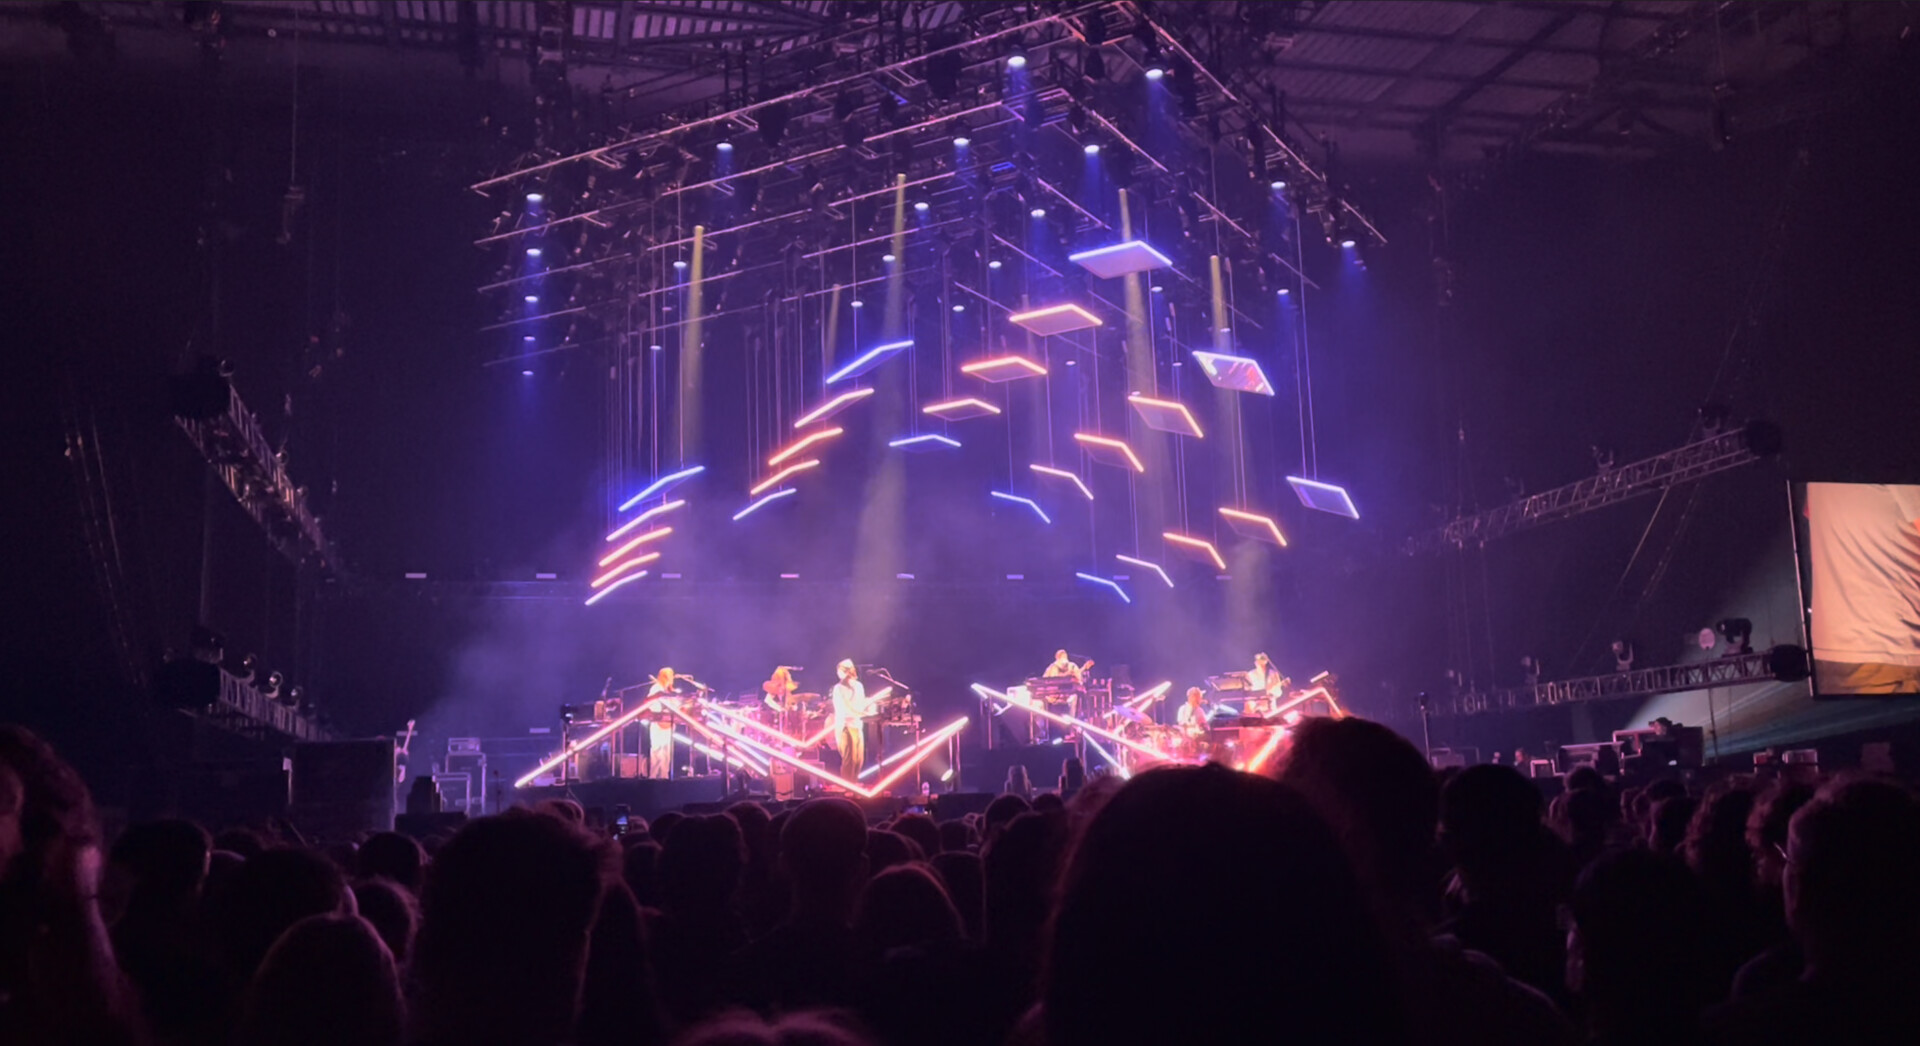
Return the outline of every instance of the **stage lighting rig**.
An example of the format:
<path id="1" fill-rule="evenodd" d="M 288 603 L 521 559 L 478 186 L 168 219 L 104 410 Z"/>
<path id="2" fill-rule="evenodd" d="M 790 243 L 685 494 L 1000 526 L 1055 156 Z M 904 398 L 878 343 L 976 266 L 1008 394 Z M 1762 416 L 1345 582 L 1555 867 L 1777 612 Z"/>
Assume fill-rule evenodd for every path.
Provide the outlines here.
<path id="1" fill-rule="evenodd" d="M 1751 642 L 1752 622 L 1744 618 L 1730 618 L 1719 621 L 1715 627 L 1716 633 L 1725 641 L 1727 648 L 1724 656 L 1739 656 L 1752 652 Z"/>

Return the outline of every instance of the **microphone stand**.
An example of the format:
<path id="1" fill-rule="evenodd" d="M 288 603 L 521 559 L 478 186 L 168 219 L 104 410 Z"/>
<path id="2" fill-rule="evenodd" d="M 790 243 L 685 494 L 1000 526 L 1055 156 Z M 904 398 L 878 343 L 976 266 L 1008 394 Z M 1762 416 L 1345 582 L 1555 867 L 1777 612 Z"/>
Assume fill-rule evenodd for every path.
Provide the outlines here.
<path id="1" fill-rule="evenodd" d="M 1428 763 L 1432 765 L 1432 750 L 1430 728 L 1429 695 L 1425 690 L 1418 693 L 1418 700 L 1422 723 L 1423 747 Z"/>

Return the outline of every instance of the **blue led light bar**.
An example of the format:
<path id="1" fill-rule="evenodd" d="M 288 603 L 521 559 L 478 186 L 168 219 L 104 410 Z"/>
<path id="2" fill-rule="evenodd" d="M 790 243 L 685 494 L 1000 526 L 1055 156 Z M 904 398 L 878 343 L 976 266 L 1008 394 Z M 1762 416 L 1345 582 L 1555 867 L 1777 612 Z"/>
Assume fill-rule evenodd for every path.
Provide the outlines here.
<path id="1" fill-rule="evenodd" d="M 1026 505 L 1038 516 L 1043 523 L 1050 524 L 1051 520 L 1038 504 L 1032 499 L 996 490 L 991 492 L 993 497 L 1008 501 Z"/>
<path id="2" fill-rule="evenodd" d="M 627 511 L 635 505 L 654 496 L 661 495 L 680 483 L 704 471 L 704 465 L 697 465 L 657 478 L 640 492 L 622 504 L 619 511 Z"/>
<path id="3" fill-rule="evenodd" d="M 914 343 L 909 339 L 876 346 L 865 351 L 827 377 L 826 384 L 830 385 L 845 380 L 861 376 L 876 368 L 894 355 L 912 347 Z"/>
<path id="4" fill-rule="evenodd" d="M 944 449 L 957 449 L 961 447 L 960 441 L 939 433 L 924 433 L 899 438 L 889 441 L 889 448 L 901 449 L 911 452 L 923 452 Z"/>
<path id="5" fill-rule="evenodd" d="M 1110 589 L 1125 602 L 1130 604 L 1131 600 L 1125 590 L 1116 582 L 1107 578 L 1084 572 L 1076 572 L 1075 576 L 1079 579 L 1100 585 Z"/>
<path id="6" fill-rule="evenodd" d="M 1311 509 L 1358 520 L 1359 516 L 1356 506 L 1345 488 L 1336 485 L 1289 475 L 1287 480 L 1303 505 Z"/>

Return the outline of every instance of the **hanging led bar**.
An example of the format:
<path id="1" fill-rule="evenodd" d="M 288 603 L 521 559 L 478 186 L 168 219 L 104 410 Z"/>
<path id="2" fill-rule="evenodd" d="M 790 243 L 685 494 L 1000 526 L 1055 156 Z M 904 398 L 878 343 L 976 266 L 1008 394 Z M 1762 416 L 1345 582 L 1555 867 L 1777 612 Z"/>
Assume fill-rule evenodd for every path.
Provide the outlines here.
<path id="1" fill-rule="evenodd" d="M 679 484 L 704 471 L 704 465 L 697 465 L 682 469 L 656 479 L 641 491 L 622 504 L 619 511 L 624 512 L 636 505 L 654 496 L 660 496 Z"/>
<path id="2" fill-rule="evenodd" d="M 992 404 L 974 397 L 964 397 L 932 403 L 922 408 L 923 413 L 951 422 L 985 416 L 998 415 L 1002 413 L 1000 409 Z"/>
<path id="3" fill-rule="evenodd" d="M 1289 544 L 1273 517 L 1224 506 L 1218 509 L 1219 514 L 1236 533 L 1243 537 L 1276 545 L 1284 548 Z"/>
<path id="4" fill-rule="evenodd" d="M 939 433 L 925 433 L 897 438 L 889 442 L 889 447 L 915 453 L 925 452 L 943 449 L 957 449 L 961 447 L 960 441 Z"/>
<path id="5" fill-rule="evenodd" d="M 797 430 L 815 422 L 834 416 L 847 407 L 874 394 L 876 390 L 871 387 L 848 390 L 831 398 L 810 410 L 795 421 L 792 427 Z"/>
<path id="6" fill-rule="evenodd" d="M 1008 355 L 965 363 L 960 368 L 962 373 L 983 380 L 996 383 L 1045 376 L 1048 372 L 1044 365 L 1023 356 Z"/>
<path id="7" fill-rule="evenodd" d="M 622 558 L 642 544 L 664 537 L 672 532 L 672 526 L 655 529 L 632 539 L 599 561 L 598 565 L 604 566 Z"/>
<path id="8" fill-rule="evenodd" d="M 867 374 L 897 354 L 913 347 L 913 341 L 908 339 L 875 346 L 862 353 L 832 373 L 824 380 L 829 385 Z"/>
<path id="9" fill-rule="evenodd" d="M 1103 322 L 1091 312 L 1077 304 L 1065 303 L 1012 314 L 1007 317 L 1008 321 L 1020 326 L 1037 335 L 1050 336 L 1101 326 Z"/>
<path id="10" fill-rule="evenodd" d="M 1292 487 L 1302 503 L 1308 508 L 1357 520 L 1358 516 L 1357 508 L 1345 488 L 1335 485 L 1298 477 L 1288 476 L 1287 481 Z"/>
<path id="11" fill-rule="evenodd" d="M 1069 260 L 1097 276 L 1108 279 L 1158 268 L 1172 268 L 1172 260 L 1145 242 L 1137 239 L 1081 251 L 1069 255 Z"/>
<path id="12" fill-rule="evenodd" d="M 1151 571 L 1157 576 L 1170 588 L 1174 587 L 1174 583 L 1163 567 L 1155 562 L 1123 554 L 1116 554 L 1116 560 L 1134 567 Z"/>
<path id="13" fill-rule="evenodd" d="M 1096 462 L 1117 467 L 1129 467 L 1138 473 L 1145 473 L 1144 465 L 1128 444 L 1122 440 L 1097 434 L 1076 432 L 1073 437 Z"/>
<path id="14" fill-rule="evenodd" d="M 1249 357 L 1195 350 L 1191 352 L 1211 383 L 1217 387 L 1248 393 L 1272 396 L 1276 393 L 1257 360 Z"/>
<path id="15" fill-rule="evenodd" d="M 635 573 L 631 573 L 608 585 L 584 601 L 584 605 L 592 606 L 613 592 L 632 582 L 648 576 L 649 572 L 643 569 Z"/>
<path id="16" fill-rule="evenodd" d="M 761 481 L 749 490 L 750 497 L 756 497 L 768 490 L 779 485 L 792 476 L 820 465 L 819 459 L 809 459 L 785 467 L 773 475 Z"/>
<path id="17" fill-rule="evenodd" d="M 620 563 L 590 582 L 590 588 L 599 589 L 635 568 L 660 559 L 661 553 L 656 551 L 637 556 Z"/>
<path id="18" fill-rule="evenodd" d="M 769 458 L 768 467 L 775 467 L 792 458 L 814 444 L 843 434 L 844 428 L 837 426 L 815 431 L 805 435 Z"/>
<path id="19" fill-rule="evenodd" d="M 678 499 L 652 507 L 607 535 L 605 540 L 611 543 L 650 520 L 685 506 L 687 502 L 683 499 Z"/>
<path id="20" fill-rule="evenodd" d="M 744 508 L 732 516 L 733 522 L 738 522 L 751 515 L 767 504 L 798 492 L 795 488 L 784 488 L 752 501 Z"/>
<path id="21" fill-rule="evenodd" d="M 1119 584 L 1111 579 L 1085 572 L 1076 572 L 1075 576 L 1080 579 L 1108 588 L 1121 598 L 1126 603 L 1131 604 L 1131 598 Z"/>
<path id="22" fill-rule="evenodd" d="M 1163 535 L 1163 539 L 1194 558 L 1212 563 L 1217 570 L 1225 571 L 1225 563 L 1215 546 L 1207 540 L 1173 531 L 1165 531 Z"/>
<path id="23" fill-rule="evenodd" d="M 1036 502 L 1032 499 L 996 490 L 990 492 L 992 497 L 1024 505 L 1031 509 L 1040 519 L 1043 523 L 1050 524 L 1051 520 Z"/>
<path id="24" fill-rule="evenodd" d="M 1069 483 L 1088 501 L 1094 500 L 1094 496 L 1090 489 L 1077 473 L 1053 466 L 1036 463 L 1032 463 L 1029 468 L 1040 475 Z"/>
<path id="25" fill-rule="evenodd" d="M 1189 408 L 1179 401 L 1156 398 L 1135 393 L 1129 395 L 1128 402 L 1150 429 L 1196 438 L 1204 438 L 1204 434 Z"/>

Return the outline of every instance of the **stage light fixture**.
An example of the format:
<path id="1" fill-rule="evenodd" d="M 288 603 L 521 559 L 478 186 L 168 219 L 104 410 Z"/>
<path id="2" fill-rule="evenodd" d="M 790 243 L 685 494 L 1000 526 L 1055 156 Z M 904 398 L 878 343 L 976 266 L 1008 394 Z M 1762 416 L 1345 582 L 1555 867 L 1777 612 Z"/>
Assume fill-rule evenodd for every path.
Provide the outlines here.
<path id="1" fill-rule="evenodd" d="M 1051 519 L 1037 503 L 1032 499 L 996 490 L 990 492 L 992 497 L 1024 505 L 1031 509 L 1035 515 L 1039 517 L 1042 522 L 1050 525 Z"/>
<path id="2" fill-rule="evenodd" d="M 1076 432 L 1073 438 L 1098 462 L 1118 467 L 1129 467 L 1138 474 L 1146 471 L 1144 465 L 1128 444 L 1122 440 L 1097 434 Z"/>
<path id="3" fill-rule="evenodd" d="M 831 374 L 826 379 L 826 384 L 831 385 L 850 378 L 856 378 L 870 372 L 895 355 L 913 347 L 914 342 L 910 339 L 878 345 L 861 354 Z"/>
<path id="4" fill-rule="evenodd" d="M 1108 588 L 1121 598 L 1126 603 L 1131 604 L 1131 598 L 1119 584 L 1111 579 L 1084 572 L 1076 572 L 1075 577 Z"/>
<path id="5" fill-rule="evenodd" d="M 704 465 L 695 465 L 669 474 L 656 479 L 640 492 L 629 499 L 621 505 L 619 511 L 624 512 L 630 509 L 635 505 L 654 496 L 663 495 L 670 489 L 704 471 Z"/>
<path id="6" fill-rule="evenodd" d="M 966 306 L 961 303 L 956 303 L 951 307 L 951 311 L 958 313 L 964 313 L 966 310 Z"/>
<path id="7" fill-rule="evenodd" d="M 1090 501 L 1094 500 L 1094 496 L 1090 489 L 1081 478 L 1074 472 L 1054 466 L 1037 463 L 1032 463 L 1029 468 L 1040 475 L 1071 483 L 1086 500 Z"/>
<path id="8" fill-rule="evenodd" d="M 895 263 L 897 260 L 897 256 L 890 252 L 883 254 L 882 259 L 884 263 L 891 264 Z"/>
<path id="9" fill-rule="evenodd" d="M 1217 510 L 1232 529 L 1241 536 L 1255 540 L 1271 543 L 1283 548 L 1289 545 L 1275 520 L 1271 517 L 1240 509 L 1223 507 Z"/>
<path id="10" fill-rule="evenodd" d="M 767 504 L 780 499 L 798 493 L 796 488 L 789 487 L 778 490 L 752 501 L 744 508 L 732 516 L 733 522 L 738 522 L 751 515 Z"/>
<path id="11" fill-rule="evenodd" d="M 1044 207 L 1035 207 L 1030 210 L 1030 217 L 1036 219 L 1045 219 L 1047 212 Z"/>
<path id="12" fill-rule="evenodd" d="M 1355 504 L 1347 491 L 1339 486 L 1301 477 L 1287 476 L 1287 481 L 1305 507 L 1315 510 L 1358 520 L 1359 516 Z"/>
<path id="13" fill-rule="evenodd" d="M 1171 259 L 1144 241 L 1136 239 L 1080 251 L 1068 255 L 1070 261 L 1103 278 L 1112 278 L 1159 268 L 1170 268 L 1174 265 Z"/>
<path id="14" fill-rule="evenodd" d="M 750 488 L 749 493 L 750 497 L 756 497 L 768 490 L 779 485 L 796 474 L 818 467 L 821 463 L 818 459 L 809 459 L 785 467 Z"/>
<path id="15" fill-rule="evenodd" d="M 523 299 L 527 304 L 536 304 L 539 300 L 538 296 L 534 294 L 526 294 Z"/>
<path id="16" fill-rule="evenodd" d="M 723 139 L 716 146 L 717 150 L 723 153 L 730 153 L 733 148 L 732 144 L 729 140 Z"/>
<path id="17" fill-rule="evenodd" d="M 538 247 L 528 247 L 525 252 L 528 257 L 533 258 L 539 258 L 542 254 L 542 249 Z"/>
<path id="18" fill-rule="evenodd" d="M 1165 69 L 1158 64 L 1150 64 L 1145 72 L 1145 77 L 1150 81 L 1158 82 L 1165 76 Z"/>
<path id="19" fill-rule="evenodd" d="M 1044 365 L 1019 355 L 1009 355 L 968 362 L 960 367 L 961 373 L 987 381 L 999 383 L 1026 378 L 1046 376 L 1047 370 Z"/>
<path id="20" fill-rule="evenodd" d="M 1192 355 L 1201 366 L 1209 381 L 1217 387 L 1254 394 L 1272 396 L 1277 393 L 1255 358 L 1221 353 L 1193 350 Z"/>
<path id="21" fill-rule="evenodd" d="M 1716 624 L 1715 629 L 1719 636 L 1726 641 L 1728 647 L 1727 656 L 1735 656 L 1747 654 L 1752 652 L 1751 642 L 1752 622 L 1744 618 L 1730 618 L 1721 620 Z"/>
<path id="22" fill-rule="evenodd" d="M 1615 661 L 1615 672 L 1626 672 L 1632 669 L 1635 657 L 1634 647 L 1630 640 L 1622 639 L 1616 639 L 1611 642 L 1610 649 Z"/>
<path id="23" fill-rule="evenodd" d="M 850 307 L 854 309 L 860 309 L 864 307 L 864 302 L 857 298 L 850 301 Z"/>
<path id="24" fill-rule="evenodd" d="M 672 533 L 672 527 L 666 526 L 641 534 L 599 560 L 597 565 L 604 567 L 622 558 L 642 545 L 662 538 Z"/>
<path id="25" fill-rule="evenodd" d="M 650 520 L 685 506 L 687 502 L 683 499 L 678 499 L 648 509 L 640 515 L 611 532 L 605 538 L 606 542 L 611 543 Z"/>
<path id="26" fill-rule="evenodd" d="M 985 416 L 1002 414 L 1001 409 L 992 404 L 974 397 L 963 397 L 930 404 L 922 408 L 923 413 L 937 417 L 950 422 Z"/>
<path id="27" fill-rule="evenodd" d="M 1277 192 L 1285 190 L 1288 184 L 1282 180 L 1275 180 L 1270 183 L 1270 189 Z"/>
<path id="28" fill-rule="evenodd" d="M 1174 531 L 1164 531 L 1163 539 L 1194 558 L 1213 563 L 1216 569 L 1224 571 L 1226 567 L 1224 561 L 1214 544 L 1204 539 Z"/>
<path id="29" fill-rule="evenodd" d="M 1349 238 L 1345 238 L 1340 241 L 1340 247 L 1347 249 L 1353 249 L 1356 245 L 1356 240 Z"/>
<path id="30" fill-rule="evenodd" d="M 1088 156 L 1097 156 L 1101 150 L 1099 143 L 1087 143 L 1083 148 L 1083 153 Z"/>
<path id="31" fill-rule="evenodd" d="M 914 209 L 918 212 L 924 213 L 929 210 L 930 204 L 924 200 L 914 202 Z"/>
<path id="32" fill-rule="evenodd" d="M 835 415 L 854 403 L 873 395 L 876 390 L 871 387 L 853 389 L 837 395 L 810 410 L 795 421 L 792 427 L 797 430 L 816 421 L 824 420 Z"/>
<path id="33" fill-rule="evenodd" d="M 964 134 L 956 134 L 953 139 L 953 144 L 957 147 L 965 148 L 970 145 L 970 138 Z"/>
<path id="34" fill-rule="evenodd" d="M 1002 268 L 1002 262 L 996 259 L 989 261 L 988 266 L 989 270 L 997 271 Z"/>
<path id="35" fill-rule="evenodd" d="M 544 201 L 544 197 L 542 193 L 538 192 L 528 192 L 525 196 L 526 203 L 538 205 Z"/>
<path id="36" fill-rule="evenodd" d="M 1290 288 L 1282 287 L 1277 290 L 1277 295 L 1284 297 L 1290 295 Z"/>
<path id="37" fill-rule="evenodd" d="M 1116 554 L 1116 560 L 1134 567 L 1151 571 L 1162 580 L 1165 585 L 1170 588 L 1174 587 L 1174 583 L 1161 565 L 1155 562 L 1123 554 Z"/>
<path id="38" fill-rule="evenodd" d="M 1097 316 L 1079 305 L 1070 302 L 1011 314 L 1007 317 L 1008 321 L 1020 326 L 1037 335 L 1048 336 L 1101 326 L 1102 322 Z"/>
<path id="39" fill-rule="evenodd" d="M 943 449 L 957 449 L 962 445 L 959 441 L 938 433 L 925 433 L 897 438 L 889 442 L 889 447 L 914 452 Z"/>
<path id="40" fill-rule="evenodd" d="M 675 259 L 671 266 L 676 270 L 685 271 L 688 267 L 688 262 L 683 259 Z"/>
<path id="41" fill-rule="evenodd" d="M 530 369 L 523 369 L 521 373 L 523 377 L 530 377 L 534 376 L 534 371 Z"/>
<path id="42" fill-rule="evenodd" d="M 660 352 L 664 351 L 664 346 L 659 344 L 651 344 L 649 347 L 651 352 Z"/>
<path id="43" fill-rule="evenodd" d="M 778 466 L 814 444 L 843 434 L 844 429 L 836 426 L 807 434 L 769 458 L 767 463 L 769 467 Z"/>
<path id="44" fill-rule="evenodd" d="M 535 336 L 530 334 L 522 336 L 523 343 L 530 343 L 535 341 Z"/>
<path id="45" fill-rule="evenodd" d="M 1007 65 L 1011 68 L 1016 70 L 1025 68 L 1028 63 L 1028 58 L 1023 47 L 1016 46 L 1007 59 Z"/>
<path id="46" fill-rule="evenodd" d="M 1135 393 L 1129 395 L 1128 401 L 1149 428 L 1194 438 L 1204 438 L 1204 434 L 1190 410 L 1179 401 L 1154 398 Z"/>
<path id="47" fill-rule="evenodd" d="M 636 568 L 660 559 L 661 553 L 656 551 L 636 556 L 621 562 L 590 582 L 590 588 L 599 589 Z"/>

